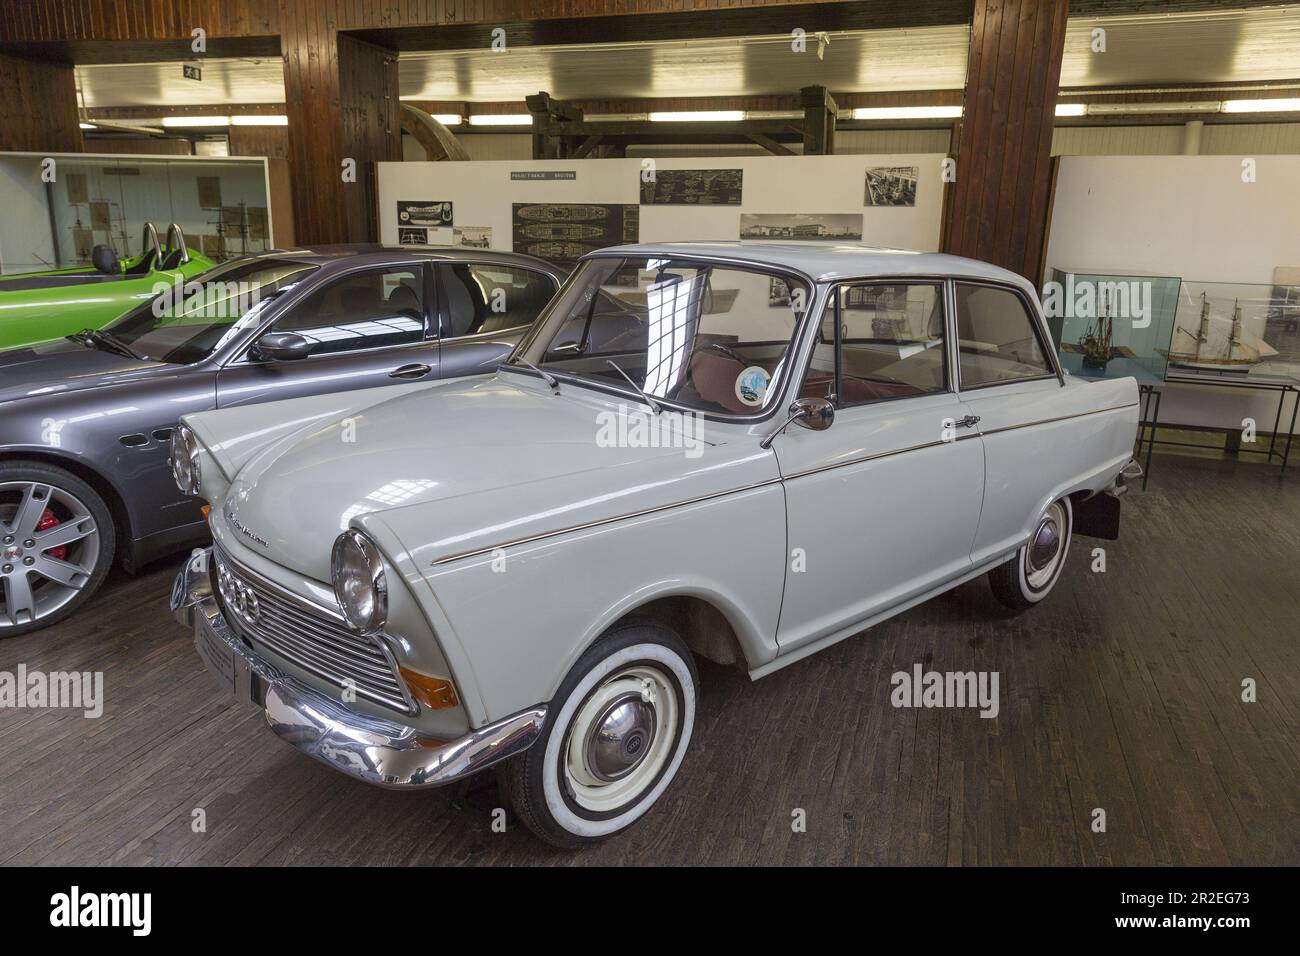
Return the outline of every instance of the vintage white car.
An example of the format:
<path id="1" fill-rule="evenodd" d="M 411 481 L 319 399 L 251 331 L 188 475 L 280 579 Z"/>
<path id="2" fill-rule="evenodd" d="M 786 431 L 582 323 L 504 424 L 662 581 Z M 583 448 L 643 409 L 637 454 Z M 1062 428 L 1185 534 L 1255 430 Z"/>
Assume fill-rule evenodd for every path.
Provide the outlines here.
<path id="1" fill-rule="evenodd" d="M 1139 393 L 1132 378 L 1085 384 L 1060 371 L 1030 282 L 970 259 L 825 243 L 701 242 L 612 247 L 587 257 L 495 376 L 303 399 L 186 416 L 174 439 L 173 467 L 180 488 L 209 502 L 213 548 L 192 555 L 171 596 L 207 667 L 239 698 L 262 708 L 273 731 L 303 751 L 360 780 L 395 788 L 441 785 L 499 762 L 518 816 L 544 840 L 569 847 L 614 835 L 646 813 L 675 778 L 693 735 L 699 693 L 694 653 L 761 677 L 983 573 L 1003 603 L 1022 610 L 1045 598 L 1061 575 L 1073 532 L 1113 538 L 1136 432 Z"/>

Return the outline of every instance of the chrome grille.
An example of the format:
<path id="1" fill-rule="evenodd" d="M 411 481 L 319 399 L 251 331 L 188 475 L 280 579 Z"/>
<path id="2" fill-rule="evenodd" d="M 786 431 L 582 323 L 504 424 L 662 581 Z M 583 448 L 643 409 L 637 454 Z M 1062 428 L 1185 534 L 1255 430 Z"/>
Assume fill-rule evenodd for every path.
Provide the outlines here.
<path id="1" fill-rule="evenodd" d="M 271 584 L 252 572 L 235 564 L 229 557 L 214 546 L 214 585 L 228 623 L 256 649 L 266 649 L 337 687 L 354 686 L 357 697 L 409 714 L 415 711 L 391 655 L 379 638 L 364 637 L 350 630 L 342 620 Z"/>

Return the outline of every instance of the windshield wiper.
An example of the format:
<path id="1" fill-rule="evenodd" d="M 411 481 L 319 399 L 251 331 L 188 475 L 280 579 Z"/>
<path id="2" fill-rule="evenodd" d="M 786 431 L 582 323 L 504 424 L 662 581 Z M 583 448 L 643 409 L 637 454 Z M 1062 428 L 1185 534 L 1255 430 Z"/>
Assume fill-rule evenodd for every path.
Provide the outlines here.
<path id="1" fill-rule="evenodd" d="M 138 360 L 144 360 L 144 357 L 138 354 L 123 342 L 110 333 L 88 329 L 84 329 L 79 332 L 64 336 L 67 340 L 75 342 L 89 348 L 110 351 Z"/>
<path id="2" fill-rule="evenodd" d="M 522 366 L 535 372 L 540 376 L 552 390 L 554 394 L 560 394 L 559 381 L 554 376 L 528 361 L 519 357 L 515 357 L 509 364 Z"/>
<path id="3" fill-rule="evenodd" d="M 661 406 L 652 398 L 618 365 L 611 359 L 606 359 L 607 363 L 619 373 L 640 396 L 657 416 L 661 411 Z"/>

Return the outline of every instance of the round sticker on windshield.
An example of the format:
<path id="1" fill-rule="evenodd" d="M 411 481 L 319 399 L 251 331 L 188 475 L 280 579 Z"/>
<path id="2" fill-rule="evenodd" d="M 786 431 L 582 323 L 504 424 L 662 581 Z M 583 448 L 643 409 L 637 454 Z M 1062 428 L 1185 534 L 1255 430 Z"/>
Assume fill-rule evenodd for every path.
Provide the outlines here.
<path id="1" fill-rule="evenodd" d="M 738 377 L 735 384 L 735 394 L 741 402 L 748 406 L 755 407 L 763 404 L 770 378 L 766 370 L 757 366 L 750 366 L 743 370 Z"/>

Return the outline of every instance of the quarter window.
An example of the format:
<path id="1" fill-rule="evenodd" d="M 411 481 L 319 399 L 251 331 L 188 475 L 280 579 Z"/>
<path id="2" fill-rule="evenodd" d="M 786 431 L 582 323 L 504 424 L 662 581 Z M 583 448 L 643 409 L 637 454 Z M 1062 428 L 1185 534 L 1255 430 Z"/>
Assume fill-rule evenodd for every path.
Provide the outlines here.
<path id="1" fill-rule="evenodd" d="M 893 283 L 845 283 L 833 290 L 823 313 L 820 336 L 801 390 L 801 397 L 825 397 L 844 407 L 945 391 L 947 386 L 945 332 L 942 286 L 939 282 Z"/>
<path id="2" fill-rule="evenodd" d="M 289 312 L 274 323 L 274 332 L 296 332 L 313 344 L 312 355 L 344 352 L 418 342 L 424 338 L 424 317 L 423 272 L 419 266 L 368 270 L 350 275 L 331 283 L 292 307 Z"/>
<path id="3" fill-rule="evenodd" d="M 1009 290 L 996 287 L 957 283 L 955 287 L 960 373 L 963 387 L 975 387 L 1049 375 L 1052 370 L 1035 329 L 1034 322 L 1021 296 Z"/>

